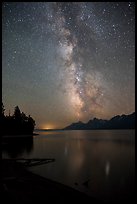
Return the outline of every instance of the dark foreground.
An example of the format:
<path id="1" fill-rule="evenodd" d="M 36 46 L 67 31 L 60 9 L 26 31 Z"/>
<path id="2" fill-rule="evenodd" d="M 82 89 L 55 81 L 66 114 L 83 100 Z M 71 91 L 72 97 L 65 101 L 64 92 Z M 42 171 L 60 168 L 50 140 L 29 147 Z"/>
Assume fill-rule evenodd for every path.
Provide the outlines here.
<path id="1" fill-rule="evenodd" d="M 1 192 L 3 203 L 16 203 L 25 204 L 38 203 L 42 202 L 43 203 L 50 202 L 50 203 L 54 201 L 64 203 L 71 202 L 94 203 L 106 203 L 104 202 L 88 196 L 78 191 L 59 183 L 50 180 L 37 175 L 30 172 L 25 168 L 23 164 L 18 162 L 14 160 L 3 160 L 5 159 L 1 160 L 2 166 L 2 175 Z M 130 198 L 130 200 L 120 201 L 115 203 L 135 203 L 135 202 L 134 198 Z"/>
<path id="2" fill-rule="evenodd" d="M 75 201 L 82 201 L 83 203 L 87 203 L 92 201 L 92 203 L 97 203 L 96 199 L 89 197 L 82 193 L 64 185 L 50 180 L 34 174 L 25 169 L 23 165 L 21 163 L 17 162 L 14 160 L 2 160 L 2 181 L 1 188 L 2 194 L 1 192 L 3 203 L 18 203 L 22 204 L 31 203 L 50 202 L 54 201 L 66 203 L 68 201 L 70 202 Z"/>

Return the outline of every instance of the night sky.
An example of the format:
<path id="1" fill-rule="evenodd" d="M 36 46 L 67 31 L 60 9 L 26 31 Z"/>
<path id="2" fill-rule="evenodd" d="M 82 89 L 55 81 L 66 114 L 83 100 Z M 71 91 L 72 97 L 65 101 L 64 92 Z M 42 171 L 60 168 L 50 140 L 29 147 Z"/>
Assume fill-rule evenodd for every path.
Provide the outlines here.
<path id="1" fill-rule="evenodd" d="M 105 119 L 109 119 L 115 115 L 129 114 L 135 111 L 135 2 L 14 2 L 3 3 L 2 14 L 2 100 L 6 110 L 6 114 L 13 113 L 15 105 L 18 105 L 23 112 L 32 116 L 35 120 L 37 125 L 36 128 L 62 128 L 72 123 L 80 120 L 85 122 L 95 117 Z"/>

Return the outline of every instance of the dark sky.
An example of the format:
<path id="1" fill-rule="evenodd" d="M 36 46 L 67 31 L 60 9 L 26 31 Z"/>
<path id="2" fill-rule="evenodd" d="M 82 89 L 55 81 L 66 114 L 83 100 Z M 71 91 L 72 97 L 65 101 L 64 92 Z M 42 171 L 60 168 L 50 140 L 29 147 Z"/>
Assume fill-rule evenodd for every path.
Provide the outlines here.
<path id="1" fill-rule="evenodd" d="M 14 108 L 17 104 L 23 112 L 32 116 L 35 120 L 38 128 L 61 128 L 73 122 L 80 120 L 85 122 L 95 117 L 104 119 L 108 119 L 117 114 L 129 114 L 135 111 L 135 2 L 8 2 L 3 4 L 2 13 L 2 99 L 6 110 L 6 114 L 13 113 Z"/>

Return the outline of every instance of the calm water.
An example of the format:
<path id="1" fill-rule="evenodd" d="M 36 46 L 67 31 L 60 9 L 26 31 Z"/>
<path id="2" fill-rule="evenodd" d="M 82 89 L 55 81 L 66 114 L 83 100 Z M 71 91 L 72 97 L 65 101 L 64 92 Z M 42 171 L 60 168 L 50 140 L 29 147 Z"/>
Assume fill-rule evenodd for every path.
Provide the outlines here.
<path id="1" fill-rule="evenodd" d="M 15 145 L 14 148 L 4 145 L 3 153 L 3 157 L 26 158 L 55 158 L 56 161 L 46 164 L 29 168 L 31 171 L 40 175 L 65 184 L 84 192 L 89 195 L 100 198 L 106 200 L 125 198 L 133 195 L 134 189 L 135 167 L 135 130 L 93 130 L 91 131 L 59 131 L 51 132 L 39 131 L 39 136 L 34 136 L 32 141 L 30 141 L 26 144 Z"/>

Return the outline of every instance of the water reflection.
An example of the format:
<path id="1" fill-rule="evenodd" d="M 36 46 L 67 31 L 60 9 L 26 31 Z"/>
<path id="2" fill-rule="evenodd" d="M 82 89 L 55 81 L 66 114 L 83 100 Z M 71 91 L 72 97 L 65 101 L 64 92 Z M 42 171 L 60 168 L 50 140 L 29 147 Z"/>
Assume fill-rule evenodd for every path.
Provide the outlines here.
<path id="1" fill-rule="evenodd" d="M 32 145 L 28 143 L 25 143 L 25 151 L 22 147 L 22 153 L 20 147 L 14 145 L 11 150 L 7 148 L 10 155 L 15 157 L 16 154 L 13 155 L 13 149 L 18 147 L 18 157 L 20 152 L 26 158 L 26 154 L 28 147 L 26 149 L 26 144 L 30 147 L 29 157 L 34 158 L 55 158 L 56 162 L 46 165 L 31 167 L 30 168 L 33 172 L 48 178 L 65 184 L 84 192 L 89 195 L 97 197 L 104 200 L 116 201 L 122 199 L 131 198 L 134 194 L 135 163 L 135 132 L 131 130 L 107 130 L 109 131 L 103 130 L 105 131 L 82 131 L 42 132 L 38 137 L 34 137 L 34 145 L 32 142 Z"/>
<path id="2" fill-rule="evenodd" d="M 66 144 L 65 146 L 64 155 L 67 156 L 68 154 L 68 148 Z"/>
<path id="3" fill-rule="evenodd" d="M 110 171 L 110 163 L 111 162 L 107 161 L 105 166 L 105 170 L 106 176 L 108 176 Z"/>
<path id="4" fill-rule="evenodd" d="M 27 155 L 30 154 L 33 149 L 33 137 L 25 138 L 21 137 L 17 138 L 12 137 L 14 138 L 4 138 L 2 141 L 2 150 L 4 155 L 6 155 L 10 158 L 14 158 L 21 157 L 25 152 Z"/>

